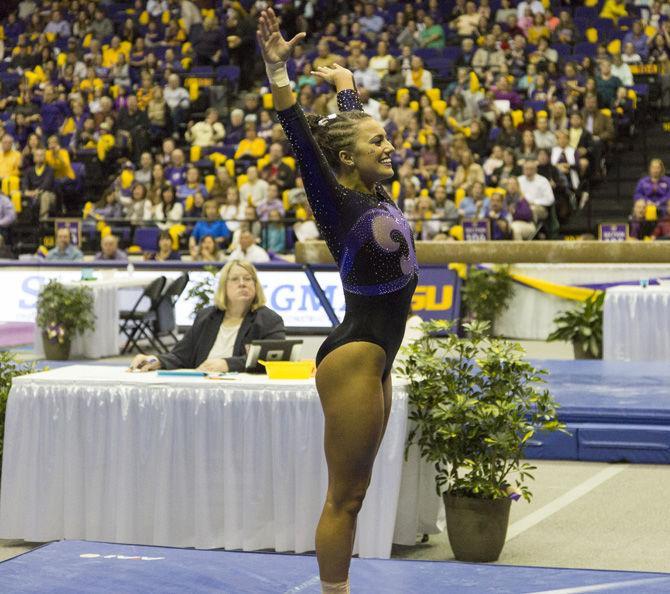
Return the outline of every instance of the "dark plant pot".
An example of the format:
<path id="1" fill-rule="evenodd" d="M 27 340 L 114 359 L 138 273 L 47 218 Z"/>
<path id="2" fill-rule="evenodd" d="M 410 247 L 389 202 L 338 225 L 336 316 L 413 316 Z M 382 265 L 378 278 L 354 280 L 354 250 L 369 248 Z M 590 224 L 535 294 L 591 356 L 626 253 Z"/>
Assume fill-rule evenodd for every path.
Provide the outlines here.
<path id="1" fill-rule="evenodd" d="M 457 560 L 471 562 L 495 562 L 499 557 L 504 545 L 509 521 L 509 515 L 511 500 L 507 498 L 494 500 L 455 496 L 443 493 L 446 512 L 448 537 L 452 549 Z"/>
<path id="2" fill-rule="evenodd" d="M 42 335 L 45 358 L 49 360 L 68 360 L 70 355 L 71 343 L 68 339 L 62 343 L 56 341 L 50 341 L 44 331 Z"/>
<path id="3" fill-rule="evenodd" d="M 599 359 L 593 355 L 590 350 L 585 350 L 580 342 L 573 342 L 574 358 L 578 360 L 588 360 Z"/>

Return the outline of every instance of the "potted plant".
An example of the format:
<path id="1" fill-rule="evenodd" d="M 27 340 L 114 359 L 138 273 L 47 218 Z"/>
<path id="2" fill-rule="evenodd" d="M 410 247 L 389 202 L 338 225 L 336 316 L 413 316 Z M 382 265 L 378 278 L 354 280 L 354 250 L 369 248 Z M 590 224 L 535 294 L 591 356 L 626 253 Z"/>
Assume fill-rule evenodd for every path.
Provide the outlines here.
<path id="1" fill-rule="evenodd" d="M 549 341 L 563 340 L 572 342 L 573 346 L 575 359 L 597 359 L 602 358 L 602 337 L 604 292 L 599 292 L 581 303 L 574 309 L 559 314 L 554 320 L 557 329 L 548 336 Z"/>
<path id="2" fill-rule="evenodd" d="M 497 266 L 491 269 L 481 269 L 473 266 L 468 269 L 468 277 L 462 288 L 462 295 L 468 318 L 472 320 L 476 320 L 489 323 L 489 329 L 492 333 L 496 318 L 508 307 L 509 301 L 512 296 L 514 283 L 509 271 L 509 266 Z"/>
<path id="3" fill-rule="evenodd" d="M 487 336 L 488 324 L 480 322 L 466 323 L 467 339 L 449 332 L 450 322 L 440 320 L 422 323 L 422 336 L 405 349 L 400 371 L 408 380 L 411 428 L 407 446 L 416 443 L 423 458 L 435 464 L 437 493 L 443 496 L 446 509 L 448 535 L 456 560 L 486 562 L 498 559 L 505 541 L 511 498 L 522 497 L 529 502 L 532 495 L 526 484 L 534 467 L 522 460 L 525 444 L 537 430 L 564 430 L 564 425 L 557 420 L 555 402 L 543 385 L 545 371 L 536 368 L 523 359 L 524 350 L 516 343 Z"/>
<path id="4" fill-rule="evenodd" d="M 37 325 L 41 328 L 45 355 L 47 359 L 56 360 L 67 360 L 69 356 L 72 339 L 77 335 L 94 328 L 95 316 L 93 309 L 93 293 L 89 287 L 67 287 L 53 278 L 41 289 L 37 302 Z"/>

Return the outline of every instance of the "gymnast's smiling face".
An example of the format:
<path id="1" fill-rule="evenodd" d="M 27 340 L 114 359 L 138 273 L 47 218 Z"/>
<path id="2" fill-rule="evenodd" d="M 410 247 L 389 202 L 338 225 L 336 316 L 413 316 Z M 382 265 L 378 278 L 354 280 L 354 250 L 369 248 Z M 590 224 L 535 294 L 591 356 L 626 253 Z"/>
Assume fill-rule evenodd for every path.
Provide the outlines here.
<path id="1" fill-rule="evenodd" d="M 356 140 L 351 156 L 351 163 L 356 167 L 363 182 L 369 186 L 393 176 L 391 157 L 394 151 L 394 147 L 387 137 L 386 132 L 379 122 L 372 118 L 366 118 L 359 123 Z"/>

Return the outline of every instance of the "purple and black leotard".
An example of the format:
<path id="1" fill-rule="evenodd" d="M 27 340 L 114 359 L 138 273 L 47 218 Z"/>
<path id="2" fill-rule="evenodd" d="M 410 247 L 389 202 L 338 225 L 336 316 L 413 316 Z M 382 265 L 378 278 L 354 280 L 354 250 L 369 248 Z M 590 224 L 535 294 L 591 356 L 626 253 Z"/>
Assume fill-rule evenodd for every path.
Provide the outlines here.
<path id="1" fill-rule="evenodd" d="M 342 186 L 337 180 L 323 153 L 312 136 L 302 109 L 297 105 L 277 113 L 299 164 L 307 196 L 319 230 L 338 266 L 343 286 L 346 306 L 344 319 L 325 340 L 317 355 L 317 365 L 334 349 L 347 343 L 357 341 L 373 342 L 383 348 L 386 354 L 386 363 L 383 379 L 389 374 L 395 357 L 403 339 L 405 325 L 418 276 L 418 269 L 412 232 L 402 213 L 380 184 L 376 185 L 374 194 L 357 192 Z M 341 111 L 363 110 L 356 90 L 346 90 L 338 93 L 338 105 Z"/>

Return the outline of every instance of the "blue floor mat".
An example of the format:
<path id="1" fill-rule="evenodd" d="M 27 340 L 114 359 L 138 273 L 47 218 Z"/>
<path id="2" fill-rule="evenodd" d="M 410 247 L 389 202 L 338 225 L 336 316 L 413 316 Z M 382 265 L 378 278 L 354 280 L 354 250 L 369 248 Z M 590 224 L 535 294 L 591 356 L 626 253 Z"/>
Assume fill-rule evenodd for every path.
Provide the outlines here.
<path id="1" fill-rule="evenodd" d="M 532 363 L 549 371 L 548 384 L 550 391 L 560 405 L 559 416 L 566 422 L 592 422 L 597 421 L 618 423 L 670 425 L 670 366 L 661 362 L 637 362 L 536 360 Z"/>
<path id="2" fill-rule="evenodd" d="M 310 556 L 227 552 L 123 545 L 78 541 L 64 541 L 50 544 L 0 564 L 0 592 L 13 594 L 32 593 L 94 594 L 101 593 L 130 594 L 147 593 L 294 594 L 318 594 L 320 590 L 315 557 Z M 519 567 L 448 562 L 353 559 L 351 571 L 351 585 L 353 594 L 389 594 L 544 594 L 566 592 L 666 593 L 670 591 L 670 574 Z"/>

